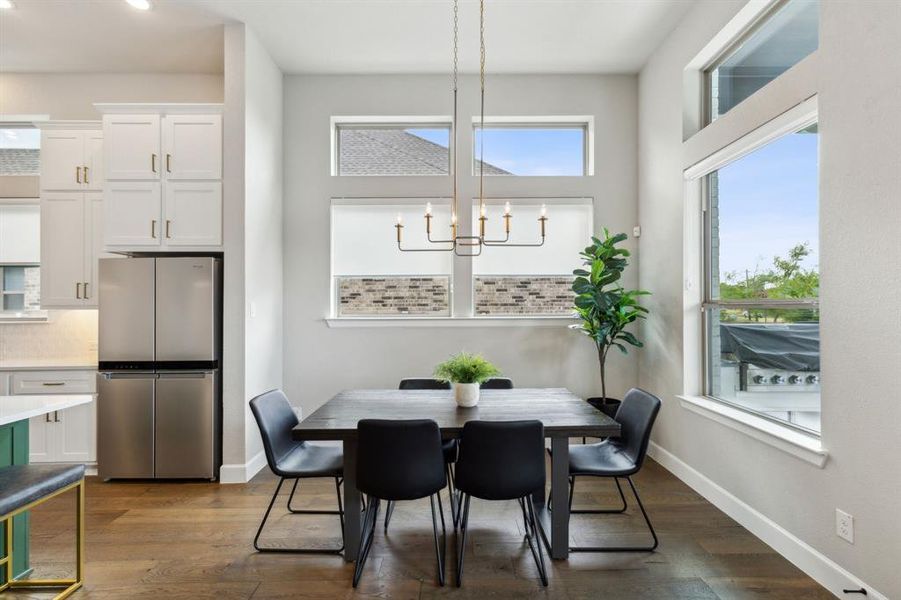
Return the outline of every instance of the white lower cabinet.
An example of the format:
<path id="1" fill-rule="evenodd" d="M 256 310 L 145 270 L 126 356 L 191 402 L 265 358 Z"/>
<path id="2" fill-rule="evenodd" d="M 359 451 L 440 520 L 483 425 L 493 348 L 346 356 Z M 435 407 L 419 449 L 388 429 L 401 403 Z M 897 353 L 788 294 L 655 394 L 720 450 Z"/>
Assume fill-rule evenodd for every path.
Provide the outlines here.
<path id="1" fill-rule="evenodd" d="M 29 429 L 29 461 L 33 463 L 51 462 L 70 463 L 96 463 L 96 401 L 30 419 Z M 96 371 L 23 371 L 10 374 L 10 392 L 14 395 L 43 394 L 93 394 L 96 390 Z"/>

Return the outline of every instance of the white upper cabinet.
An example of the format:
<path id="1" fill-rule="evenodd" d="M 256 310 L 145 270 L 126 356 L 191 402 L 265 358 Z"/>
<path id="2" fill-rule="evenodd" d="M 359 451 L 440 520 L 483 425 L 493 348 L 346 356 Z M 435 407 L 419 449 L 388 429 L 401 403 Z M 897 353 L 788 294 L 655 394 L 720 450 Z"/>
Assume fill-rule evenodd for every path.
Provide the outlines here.
<path id="1" fill-rule="evenodd" d="M 172 182 L 166 185 L 164 234 L 167 245 L 188 246 L 216 246 L 222 244 L 221 235 L 222 228 L 221 207 L 222 190 L 220 182 Z"/>
<path id="2" fill-rule="evenodd" d="M 103 134 L 94 123 L 95 129 L 42 129 L 41 134 L 41 190 L 59 191 L 89 189 L 101 189 L 103 175 L 94 166 L 95 160 L 91 155 L 103 146 Z M 63 122 L 64 127 L 71 126 Z"/>
<path id="3" fill-rule="evenodd" d="M 221 105 L 205 104 L 95 104 L 103 115 L 104 153 L 104 249 L 111 251 L 177 251 L 222 248 L 222 148 L 223 142 Z"/>
<path id="4" fill-rule="evenodd" d="M 121 182 L 117 181 L 106 181 L 104 193 L 104 214 L 103 225 L 105 246 L 128 247 L 157 247 L 161 245 L 163 233 L 161 214 L 161 186 L 159 182 L 136 181 Z"/>
<path id="5" fill-rule="evenodd" d="M 104 171 L 103 150 L 103 135 L 102 130 L 94 130 L 84 132 L 84 164 L 83 179 L 86 189 L 96 191 L 103 190 Z"/>
<path id="6" fill-rule="evenodd" d="M 105 179 L 109 181 L 114 180 L 159 180 L 162 167 L 160 145 L 160 114 L 138 114 L 134 115 L 108 114 L 103 117 Z"/>
<path id="7" fill-rule="evenodd" d="M 166 115 L 162 121 L 162 133 L 165 179 L 176 180 L 220 180 L 222 173 L 222 115 L 187 115 Z"/>
<path id="8" fill-rule="evenodd" d="M 41 304 L 44 308 L 84 307 L 83 289 L 85 282 L 84 263 L 85 249 L 84 192 L 42 192 L 41 203 Z"/>

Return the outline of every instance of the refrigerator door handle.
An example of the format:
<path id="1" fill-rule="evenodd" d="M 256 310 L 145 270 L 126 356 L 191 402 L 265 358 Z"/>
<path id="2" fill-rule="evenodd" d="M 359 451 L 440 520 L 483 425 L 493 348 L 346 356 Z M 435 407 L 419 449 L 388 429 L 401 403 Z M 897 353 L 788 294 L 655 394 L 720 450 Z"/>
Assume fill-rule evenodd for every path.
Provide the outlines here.
<path id="1" fill-rule="evenodd" d="M 101 372 L 100 374 L 105 380 L 126 379 L 158 379 L 159 375 L 155 373 L 110 372 Z"/>

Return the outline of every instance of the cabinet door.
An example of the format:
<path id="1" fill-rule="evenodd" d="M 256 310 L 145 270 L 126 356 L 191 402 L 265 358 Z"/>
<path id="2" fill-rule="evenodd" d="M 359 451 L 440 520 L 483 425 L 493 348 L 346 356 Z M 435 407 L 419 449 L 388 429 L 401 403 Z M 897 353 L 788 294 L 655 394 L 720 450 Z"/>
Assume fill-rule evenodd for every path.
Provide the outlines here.
<path id="1" fill-rule="evenodd" d="M 222 146 L 222 126 L 221 115 L 170 115 L 163 118 L 162 125 L 163 130 L 164 166 L 166 178 L 173 180 L 221 180 Z"/>
<path id="2" fill-rule="evenodd" d="M 80 192 L 44 192 L 41 199 L 41 307 L 49 308 L 82 306 L 83 300 L 85 231 L 84 222 L 84 194 Z"/>
<path id="3" fill-rule="evenodd" d="M 104 240 L 103 235 L 103 196 L 101 192 L 86 192 L 84 205 L 85 209 L 85 267 L 83 296 L 86 306 L 97 307 L 99 277 L 98 273 L 99 267 L 99 259 L 116 256 L 103 251 Z"/>
<path id="4" fill-rule="evenodd" d="M 43 130 L 41 134 L 41 160 L 40 189 L 45 190 L 62 191 L 60 190 L 75 190 L 83 188 L 84 144 L 84 131 L 74 130 Z"/>
<path id="5" fill-rule="evenodd" d="M 29 418 L 29 462 L 35 463 L 42 462 L 52 462 L 55 460 L 54 435 L 56 430 L 54 426 L 52 414 Z"/>
<path id="6" fill-rule="evenodd" d="M 92 402 L 53 413 L 53 417 L 55 428 L 54 435 L 57 445 L 55 460 L 59 462 L 78 462 L 87 463 L 96 461 L 96 404 Z"/>
<path id="7" fill-rule="evenodd" d="M 84 168 L 82 181 L 85 183 L 85 189 L 98 191 L 103 189 L 104 172 L 103 151 L 103 134 L 101 130 L 89 130 L 84 132 Z"/>
<path id="8" fill-rule="evenodd" d="M 222 186 L 220 182 L 187 182 L 171 181 L 166 184 L 165 222 L 164 231 L 167 246 L 219 246 L 222 242 Z"/>
<path id="9" fill-rule="evenodd" d="M 105 115 L 103 121 L 103 137 L 105 180 L 156 180 L 160 178 L 161 167 L 160 152 L 160 119 L 159 115 Z"/>
<path id="10" fill-rule="evenodd" d="M 133 247 L 140 246 L 154 247 L 161 245 L 162 231 L 160 226 L 161 213 L 160 182 L 129 182 L 107 181 L 103 204 L 104 217 L 102 226 L 105 246 L 114 246 Z"/>

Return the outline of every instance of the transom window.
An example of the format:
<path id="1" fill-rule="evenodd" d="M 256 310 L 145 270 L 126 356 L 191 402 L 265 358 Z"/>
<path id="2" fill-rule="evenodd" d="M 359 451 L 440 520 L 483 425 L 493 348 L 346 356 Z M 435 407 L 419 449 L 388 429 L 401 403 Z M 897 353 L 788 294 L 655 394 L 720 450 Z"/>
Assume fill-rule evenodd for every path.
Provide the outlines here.
<path id="1" fill-rule="evenodd" d="M 437 120 L 424 119 L 420 122 L 344 122 L 333 120 L 334 155 L 333 160 L 333 175 L 346 176 L 406 176 L 429 175 L 445 176 L 451 174 L 450 153 L 451 124 Z"/>
<path id="2" fill-rule="evenodd" d="M 588 117 L 559 118 L 555 122 L 549 118 L 486 118 L 483 130 L 477 120 L 473 127 L 473 175 L 479 175 L 481 171 L 485 176 L 583 176 L 592 174 L 590 140 L 593 120 Z"/>

